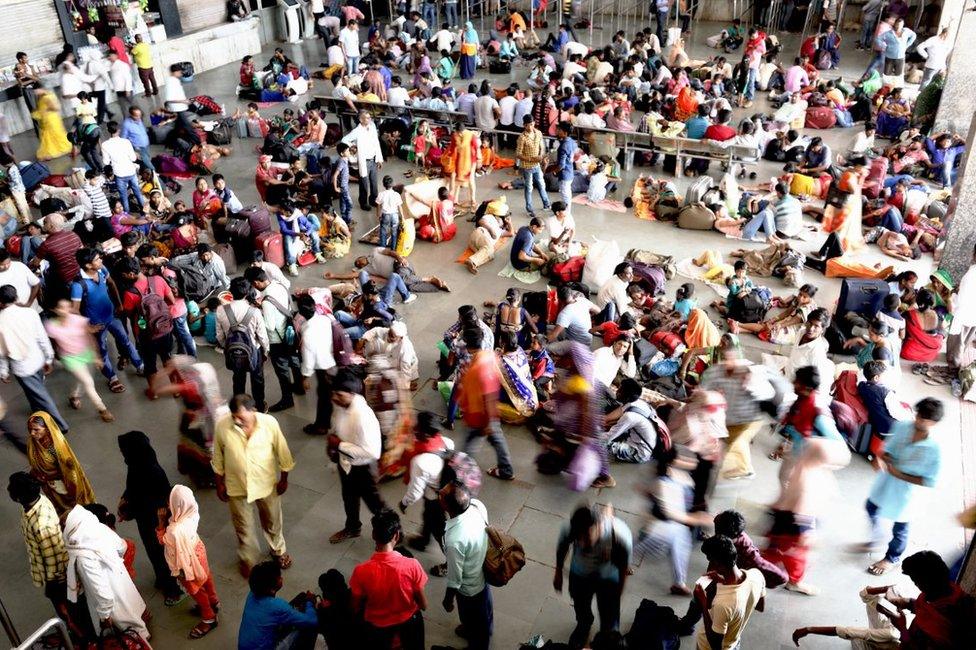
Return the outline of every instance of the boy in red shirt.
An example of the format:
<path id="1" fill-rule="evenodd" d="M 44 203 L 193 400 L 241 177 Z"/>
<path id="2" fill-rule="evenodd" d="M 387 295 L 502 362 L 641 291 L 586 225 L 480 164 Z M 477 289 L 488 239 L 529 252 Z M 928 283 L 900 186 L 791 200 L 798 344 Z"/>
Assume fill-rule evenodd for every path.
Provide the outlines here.
<path id="1" fill-rule="evenodd" d="M 173 322 L 170 310 L 176 301 L 168 283 L 161 276 L 145 276 L 139 261 L 134 258 L 126 258 L 119 262 L 119 269 L 122 279 L 128 286 L 122 297 L 122 310 L 129 319 L 131 328 L 137 342 L 137 347 L 143 360 L 148 387 L 145 394 L 151 399 L 155 399 L 154 379 L 158 369 L 157 358 L 165 365 L 169 364 L 173 342 Z M 149 305 L 158 302 L 160 296 L 167 307 L 165 311 L 156 310 L 150 313 Z"/>

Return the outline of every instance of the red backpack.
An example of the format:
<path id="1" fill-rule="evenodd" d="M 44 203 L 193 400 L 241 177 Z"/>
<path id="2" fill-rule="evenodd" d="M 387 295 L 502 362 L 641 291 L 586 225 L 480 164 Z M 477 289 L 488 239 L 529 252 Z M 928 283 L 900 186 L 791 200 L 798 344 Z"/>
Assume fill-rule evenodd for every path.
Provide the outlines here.
<path id="1" fill-rule="evenodd" d="M 173 329 L 173 321 L 168 304 L 165 300 L 162 292 L 156 290 L 153 286 L 153 279 L 158 276 L 147 277 L 147 288 L 145 293 L 141 293 L 134 287 L 137 293 L 141 294 L 141 315 L 144 322 L 143 328 L 151 339 L 155 340 L 170 334 Z M 164 279 L 160 278 L 165 283 Z"/>
<path id="2" fill-rule="evenodd" d="M 841 372 L 832 385 L 831 394 L 836 401 L 852 409 L 854 422 L 859 426 L 868 422 L 868 412 L 857 390 L 857 372 L 850 370 L 846 370 Z M 850 428 L 850 422 L 844 422 L 845 427 Z"/>
<path id="3" fill-rule="evenodd" d="M 651 344 L 667 357 L 670 358 L 674 356 L 679 347 L 684 345 L 680 336 L 673 332 L 665 330 L 658 330 L 652 334 L 649 340 Z"/>
<path id="4" fill-rule="evenodd" d="M 586 261 L 584 256 L 577 256 L 570 258 L 563 262 L 555 264 L 551 267 L 550 277 L 558 280 L 564 283 L 569 282 L 579 282 L 582 278 L 584 266 Z"/>

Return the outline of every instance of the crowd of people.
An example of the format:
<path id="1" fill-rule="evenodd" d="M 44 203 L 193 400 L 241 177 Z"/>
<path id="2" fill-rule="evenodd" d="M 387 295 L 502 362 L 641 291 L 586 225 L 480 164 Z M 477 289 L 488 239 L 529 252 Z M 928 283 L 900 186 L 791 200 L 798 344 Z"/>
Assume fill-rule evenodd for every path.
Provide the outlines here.
<path id="1" fill-rule="evenodd" d="M 572 16 L 542 41 L 523 10 L 501 7 L 487 35 L 458 21 L 457 2 L 436 3 L 424 0 L 362 30 L 359 8 L 311 2 L 326 61 L 311 73 L 278 48 L 262 71 L 246 56 L 239 70 L 241 108 L 231 116 L 210 96 L 186 97 L 182 65 L 172 66 L 159 108 L 146 116 L 133 94 L 136 73 L 150 99 L 157 94 L 150 46 L 137 37 L 129 48 L 117 36 L 59 56 L 60 96 L 75 118 L 66 130 L 56 94 L 43 90 L 23 52 L 14 71 L 38 126 L 38 161 L 80 154 L 85 167 L 43 178 L 1 146 L 3 246 L 0 250 L 0 380 L 16 379 L 31 412 L 23 426 L 4 418 L 1 430 L 26 456 L 25 470 L 9 476 L 8 494 L 20 507 L 32 578 L 80 642 L 111 633 L 132 647 L 149 647 L 149 611 L 132 578 L 137 544 L 114 531 L 117 521 L 134 520 L 166 607 L 194 600 L 193 640 L 218 628 L 220 603 L 207 555 L 197 500 L 209 486 L 229 508 L 241 574 L 250 584 L 237 637 L 240 649 L 312 648 L 320 634 L 330 648 L 424 648 L 429 576 L 444 578 L 442 608 L 457 613 L 469 649 L 492 646 L 493 596 L 525 563 L 520 543 L 491 525 L 490 502 L 478 499 L 483 475 L 506 483 L 517 477 L 506 431 L 525 426 L 537 444 L 536 471 L 565 477 L 569 492 L 614 488 L 617 475 L 645 465 L 647 517 L 634 532 L 610 505 L 582 503 L 573 509 L 555 541 L 554 590 L 562 592 L 566 570 L 576 621 L 569 648 L 643 647 L 695 633 L 698 648 L 741 648 L 747 624 L 778 586 L 806 597 L 821 593 L 805 576 L 835 476 L 858 454 L 869 456 L 877 473 L 864 506 L 872 576 L 903 570 L 921 593 L 874 586 L 860 592 L 871 626 L 802 627 L 792 639 L 823 635 L 903 648 L 973 648 L 976 602 L 956 584 L 960 562 L 924 549 L 906 556 L 915 508 L 940 478 L 944 404 L 932 396 L 910 400 L 902 390 L 902 359 L 928 383 L 969 391 L 963 368 L 976 326 L 976 264 L 957 284 L 942 270 L 923 283 L 910 262 L 943 251 L 949 201 L 965 145 L 960 135 L 931 131 L 951 47 L 944 30 L 918 43 L 920 89 L 906 82 L 906 59 L 917 37 L 891 3 L 867 2 L 859 46 L 875 51 L 866 73 L 851 84 L 833 75 L 842 55 L 834 2 L 827 2 L 819 31 L 794 57 L 758 17 L 747 30 L 739 20 L 708 41 L 724 53 L 693 61 L 681 36 L 666 38 L 671 2 L 657 0 L 657 26 L 617 32 L 602 49 L 579 42 Z M 346 576 L 333 568 L 319 576 L 318 589 L 282 600 L 282 572 L 291 567 L 281 509 L 297 459 L 275 415 L 295 408 L 295 396 L 313 392 L 317 408 L 303 433 L 322 437 L 338 474 L 345 523 L 328 540 L 335 545 L 362 536 L 365 504 L 376 553 Z M 125 393 L 127 367 L 146 380 L 145 399 L 179 398 L 178 466 L 190 485 L 174 484 L 156 458 L 162 443 L 135 429 L 117 436 L 127 477 L 114 513 L 99 500 L 69 440 L 71 412 L 91 403 L 104 423 L 115 423 L 92 369 L 111 393 Z M 498 300 L 466 301 L 438 343 L 436 381 L 447 415 L 413 408 L 423 373 L 403 306 L 450 287 L 440 276 L 421 273 L 409 259 L 418 240 L 441 245 L 458 237 L 461 215 L 472 223 L 462 261 L 474 275 L 501 253 L 513 285 Z M 715 249 L 677 260 L 665 251 L 621 250 L 614 242 L 585 243 L 573 213 L 580 204 L 768 245 L 737 250 L 728 264 Z M 735 145 L 785 167 L 767 183 L 743 185 L 746 167 L 658 149 L 637 153 L 642 172 L 627 192 L 614 130 Z M 765 544 L 753 542 L 742 513 L 713 507 L 716 484 L 756 478 L 751 441 L 770 422 L 782 442 L 769 457 L 781 464 Z M 684 615 L 641 605 L 630 633 L 621 634 L 621 599 L 629 577 L 665 557 L 671 570 L 670 594 L 689 599 Z M 232 132 L 261 140 L 253 179 L 260 205 L 246 206 L 216 168 Z M 844 300 L 832 314 L 803 275 L 814 272 L 871 286 L 868 300 Z M 337 125 L 316 101 L 295 110 L 314 77 L 347 109 Z M 861 123 L 849 149 L 838 153 L 806 130 Z M 369 104 L 441 112 L 451 119 L 376 118 Z M 742 338 L 749 334 L 780 347 L 757 364 L 747 359 Z M 66 401 L 51 393 L 46 379 L 58 363 L 74 380 Z M 300 291 L 290 280 L 312 264 L 331 264 L 323 279 Z M 406 483 L 397 504 L 385 502 L 378 484 L 398 477 Z M 479 192 L 477 179 L 510 167 L 515 178 Z M 435 542 L 444 560 L 426 569 L 412 555 Z M 399 516 L 420 503 L 422 528 L 408 536 Z M 889 266 L 864 262 L 863 248 L 873 242 L 894 261 Z M 819 254 L 803 255 L 795 240 L 825 234 Z M 508 76 L 503 88 L 472 82 L 482 69 Z M 766 92 L 773 111 L 734 117 Z M 698 541 L 709 566 L 701 577 L 688 575 Z M 232 395 L 222 394 L 212 356 L 231 374 Z M 497 462 L 481 471 L 475 457 L 485 438 Z M 355 236 L 376 247 L 346 264 Z M 760 278 L 781 278 L 792 295 L 775 296 Z M 525 220 L 509 202 L 511 189 L 523 189 Z M 682 197 L 671 178 L 681 169 L 693 181 Z M 384 164 L 398 160 L 409 168 L 400 184 Z M 269 363 L 280 390 L 275 402 L 264 382 Z M 112 115 L 106 90 L 116 93 L 121 120 Z M 258 102 L 289 106 L 270 118 Z M 242 3 L 230 2 L 231 18 L 247 17 Z M 691 280 L 667 291 L 677 273 Z"/>

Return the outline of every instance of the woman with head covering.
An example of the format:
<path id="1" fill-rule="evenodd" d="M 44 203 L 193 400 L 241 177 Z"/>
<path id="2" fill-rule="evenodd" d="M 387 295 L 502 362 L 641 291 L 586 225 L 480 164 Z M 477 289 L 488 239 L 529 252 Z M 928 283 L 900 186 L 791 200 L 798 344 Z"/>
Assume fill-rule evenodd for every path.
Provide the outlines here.
<path id="1" fill-rule="evenodd" d="M 462 40 L 460 46 L 460 75 L 461 79 L 472 79 L 475 75 L 477 56 L 479 41 L 478 33 L 471 22 L 467 21 L 462 36 Z"/>
<path id="2" fill-rule="evenodd" d="M 147 607 L 124 566 L 123 555 L 126 549 L 126 542 L 109 528 L 98 521 L 97 516 L 77 504 L 69 512 L 65 521 L 64 532 L 65 547 L 68 555 L 67 577 L 67 597 L 70 602 L 78 602 L 79 594 L 84 593 L 93 624 L 96 628 L 114 626 L 117 630 L 134 632 L 146 641 L 150 636 L 142 617 Z"/>
<path id="3" fill-rule="evenodd" d="M 201 620 L 189 633 L 189 638 L 196 639 L 203 637 L 215 628 L 218 623 L 216 614 L 219 604 L 205 546 L 198 534 L 199 514 L 198 504 L 191 490 L 184 485 L 175 485 L 169 496 L 169 506 L 159 509 L 159 526 L 156 531 L 158 539 L 162 543 L 166 562 L 173 576 L 177 576 L 183 588 L 197 603 Z"/>
<path id="4" fill-rule="evenodd" d="M 498 339 L 501 349 L 499 360 L 501 383 L 503 389 L 502 402 L 501 406 L 510 406 L 517 414 L 515 419 L 532 417 L 539 405 L 539 401 L 527 355 L 519 343 L 515 332 L 504 330 L 499 332 Z M 503 409 L 502 414 L 506 415 Z"/>
<path id="5" fill-rule="evenodd" d="M 172 606 L 180 602 L 185 596 L 170 573 L 162 548 L 155 531 L 158 521 L 158 510 L 167 505 L 171 487 L 165 472 L 159 464 L 154 450 L 147 435 L 140 431 L 130 431 L 118 437 L 118 445 L 127 466 L 126 486 L 118 507 L 120 521 L 135 520 L 148 557 L 155 572 L 155 586 L 164 593 L 166 606 Z"/>
<path id="6" fill-rule="evenodd" d="M 54 506 L 63 522 L 68 512 L 76 505 L 83 505 L 93 503 L 95 499 L 93 490 L 82 467 L 54 419 L 47 412 L 38 411 L 31 414 L 28 420 L 28 429 L 30 436 L 28 443 L 28 458 L 31 474 L 41 482 L 44 493 Z"/>

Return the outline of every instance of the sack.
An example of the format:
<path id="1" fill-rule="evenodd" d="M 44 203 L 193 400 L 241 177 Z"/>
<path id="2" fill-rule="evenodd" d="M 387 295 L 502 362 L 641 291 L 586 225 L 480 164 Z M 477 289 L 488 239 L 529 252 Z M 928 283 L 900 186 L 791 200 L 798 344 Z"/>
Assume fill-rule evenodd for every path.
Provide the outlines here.
<path id="1" fill-rule="evenodd" d="M 833 66 L 833 60 L 831 55 L 827 50 L 822 50 L 817 57 L 816 62 L 816 67 L 820 70 L 830 70 Z"/>
<path id="2" fill-rule="evenodd" d="M 577 282 L 581 280 L 586 260 L 584 256 L 572 257 L 565 261 L 553 265 L 550 270 L 550 277 L 563 283 L 570 282 Z"/>
<path id="3" fill-rule="evenodd" d="M 252 138 L 263 139 L 269 131 L 269 128 L 266 121 L 262 119 L 251 119 L 247 121 L 247 137 Z"/>
<path id="4" fill-rule="evenodd" d="M 971 402 L 976 402 L 976 373 L 976 361 L 959 370 L 958 377 L 962 388 L 961 398 Z"/>
<path id="5" fill-rule="evenodd" d="M 849 441 L 854 439 L 861 424 L 858 420 L 857 414 L 851 406 L 842 402 L 833 399 L 830 404 L 830 410 L 835 422 L 838 431 L 844 435 Z"/>
<path id="6" fill-rule="evenodd" d="M 630 249 L 625 257 L 626 260 L 659 267 L 663 270 L 667 280 L 673 279 L 676 274 L 676 265 L 674 256 L 655 253 L 650 251 L 638 249 Z"/>
<path id="7" fill-rule="evenodd" d="M 729 316 L 734 320 L 745 323 L 757 323 L 763 320 L 766 314 L 768 306 L 756 291 L 752 291 L 741 297 L 736 297 L 730 301 L 729 310 Z"/>
<path id="8" fill-rule="evenodd" d="M 460 451 L 450 450 L 443 453 L 444 462 L 440 478 L 440 484 L 441 488 L 453 482 L 459 482 L 465 486 L 473 498 L 479 494 L 482 481 L 481 471 L 476 461 L 469 455 Z"/>
<path id="9" fill-rule="evenodd" d="M 145 323 L 144 329 L 152 340 L 156 340 L 171 333 L 173 328 L 173 322 L 169 307 L 162 294 L 155 291 L 153 287 L 153 277 L 148 277 L 147 282 L 147 290 L 145 294 L 141 294 L 141 313 Z"/>
<path id="10" fill-rule="evenodd" d="M 224 305 L 225 313 L 228 319 L 229 329 L 226 339 L 225 352 L 225 365 L 228 370 L 238 372 L 242 371 L 253 372 L 259 367 L 261 359 L 260 347 L 255 342 L 248 328 L 254 313 L 249 306 L 243 320 L 239 322 L 230 305 Z"/>
<path id="11" fill-rule="evenodd" d="M 218 146 L 223 146 L 231 144 L 233 132 L 229 123 L 223 121 L 215 125 L 212 131 L 208 132 L 207 139 L 210 144 Z"/>
<path id="12" fill-rule="evenodd" d="M 493 74 L 507 74 L 511 73 L 512 67 L 511 61 L 507 59 L 494 59 L 489 62 L 489 72 Z"/>
<path id="13" fill-rule="evenodd" d="M 187 163 L 182 159 L 172 155 L 166 154 L 159 154 L 151 160 L 158 173 L 163 174 L 169 174 L 188 175 L 190 172 Z"/>
<path id="14" fill-rule="evenodd" d="M 678 214 L 677 225 L 681 229 L 700 230 L 712 230 L 715 219 L 716 218 L 714 212 L 704 205 L 699 203 L 683 206 Z"/>
<path id="15" fill-rule="evenodd" d="M 669 27 L 667 31 L 667 44 L 668 46 L 672 45 L 676 43 L 681 39 L 682 31 L 680 27 Z"/>
<path id="16" fill-rule="evenodd" d="M 100 635 L 97 644 L 98 650 L 151 650 L 151 646 L 132 629 L 120 630 L 113 626 L 111 629 L 103 630 Z"/>
<path id="17" fill-rule="evenodd" d="M 22 250 L 22 236 L 18 235 L 11 235 L 4 243 L 5 248 L 12 258 L 20 258 Z"/>
<path id="18" fill-rule="evenodd" d="M 836 115 L 832 109 L 826 106 L 811 106 L 806 111 L 804 126 L 806 128 L 821 129 L 825 129 L 834 127 L 837 121 Z"/>
<path id="19" fill-rule="evenodd" d="M 680 367 L 680 361 L 677 359 L 664 359 L 652 365 L 649 370 L 657 378 L 670 377 L 676 375 Z"/>
<path id="20" fill-rule="evenodd" d="M 677 632 L 679 620 L 672 608 L 658 605 L 652 600 L 642 599 L 635 614 L 632 626 L 625 636 L 627 647 L 644 650 L 677 650 L 680 646 L 680 638 Z"/>
<path id="21" fill-rule="evenodd" d="M 831 394 L 835 400 L 848 406 L 853 412 L 856 421 L 859 426 L 868 422 L 868 412 L 857 390 L 857 373 L 852 370 L 845 370 L 840 373 L 834 382 L 831 388 Z"/>
<path id="22" fill-rule="evenodd" d="M 619 246 L 616 241 L 609 241 L 597 240 L 589 247 L 583 271 L 582 282 L 591 287 L 602 287 L 610 278 L 613 274 L 613 270 L 621 257 L 619 250 Z"/>
<path id="23" fill-rule="evenodd" d="M 483 567 L 486 582 L 491 586 L 500 587 L 506 585 L 524 566 L 526 562 L 526 556 L 523 546 L 513 536 L 493 526 L 486 526 L 485 530 L 488 538 L 488 544 Z"/>
<path id="24" fill-rule="evenodd" d="M 601 462 L 599 453 L 595 447 L 595 442 L 583 441 L 577 448 L 572 460 L 567 468 L 567 487 L 574 492 L 585 492 L 599 476 Z"/>

